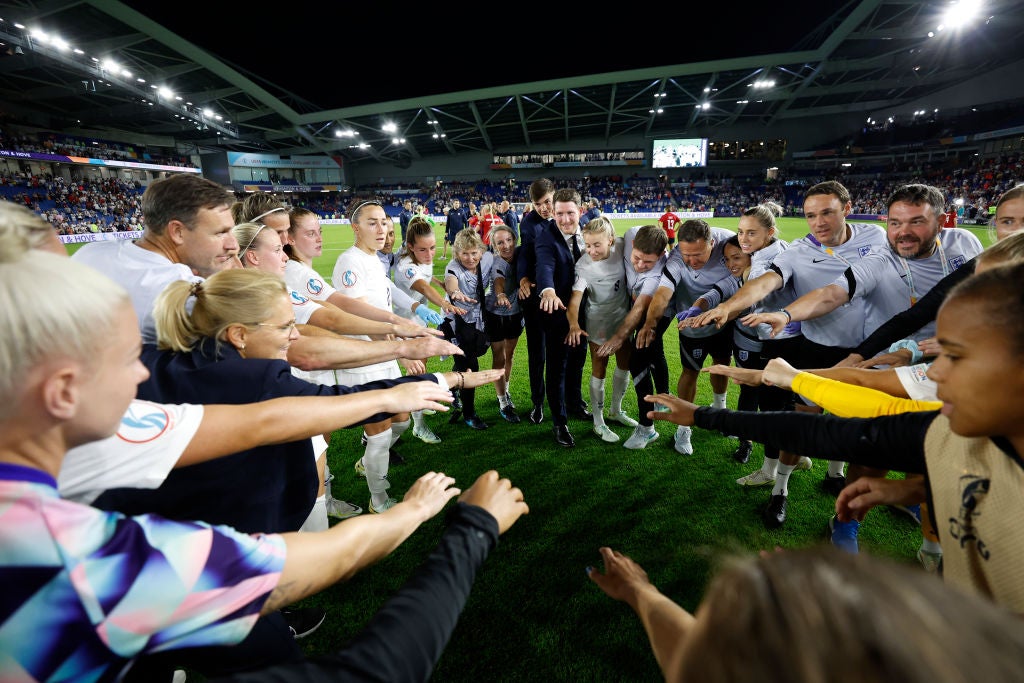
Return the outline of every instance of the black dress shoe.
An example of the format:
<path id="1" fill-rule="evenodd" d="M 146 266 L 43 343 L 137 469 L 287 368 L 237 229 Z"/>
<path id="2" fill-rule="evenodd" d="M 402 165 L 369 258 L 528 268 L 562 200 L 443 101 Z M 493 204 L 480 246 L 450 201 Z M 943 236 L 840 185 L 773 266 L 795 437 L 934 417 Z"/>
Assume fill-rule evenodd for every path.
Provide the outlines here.
<path id="1" fill-rule="evenodd" d="M 477 416 L 475 415 L 465 417 L 465 424 L 473 429 L 478 430 L 483 430 L 488 429 L 489 425 Z"/>
<path id="2" fill-rule="evenodd" d="M 752 450 L 752 441 L 741 441 L 737 449 L 733 452 L 732 456 L 735 461 L 741 464 L 746 464 L 749 460 Z"/>
<path id="3" fill-rule="evenodd" d="M 763 520 L 766 527 L 770 529 L 780 528 L 785 522 L 787 514 L 786 510 L 787 506 L 787 497 L 784 495 L 772 495 L 768 504 L 763 513 Z"/>
<path id="4" fill-rule="evenodd" d="M 589 408 L 585 402 L 581 402 L 567 412 L 570 416 L 576 419 L 585 420 L 592 419 L 593 415 Z"/>
<path id="5" fill-rule="evenodd" d="M 566 447 L 572 447 L 576 444 L 574 440 L 566 425 L 555 425 L 553 428 L 556 442 L 560 445 Z"/>
<path id="6" fill-rule="evenodd" d="M 544 415 L 543 410 L 543 405 L 541 404 L 534 405 L 529 414 L 529 420 L 534 424 L 540 424 L 543 420 Z"/>
<path id="7" fill-rule="evenodd" d="M 845 488 L 847 482 L 845 475 L 840 475 L 835 477 L 829 476 L 827 473 L 822 483 L 824 490 L 834 496 L 838 496 L 841 491 Z"/>

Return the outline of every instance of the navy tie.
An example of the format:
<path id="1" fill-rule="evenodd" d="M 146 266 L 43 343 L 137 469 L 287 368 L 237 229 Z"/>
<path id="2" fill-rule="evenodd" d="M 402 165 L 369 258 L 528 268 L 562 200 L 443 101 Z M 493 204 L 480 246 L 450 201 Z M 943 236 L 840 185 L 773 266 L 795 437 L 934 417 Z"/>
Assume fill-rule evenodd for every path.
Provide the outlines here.
<path id="1" fill-rule="evenodd" d="M 578 261 L 581 256 L 581 252 L 578 245 L 577 236 L 573 234 L 572 239 L 572 250 L 574 261 Z"/>

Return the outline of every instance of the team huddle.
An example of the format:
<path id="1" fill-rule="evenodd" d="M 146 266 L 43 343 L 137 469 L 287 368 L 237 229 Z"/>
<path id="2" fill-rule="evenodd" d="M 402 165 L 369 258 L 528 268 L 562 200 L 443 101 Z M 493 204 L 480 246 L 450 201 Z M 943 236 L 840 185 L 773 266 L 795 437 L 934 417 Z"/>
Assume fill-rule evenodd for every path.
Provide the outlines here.
<path id="1" fill-rule="evenodd" d="M 999 610 L 1024 611 L 1021 476 L 1024 309 L 1024 184 L 1005 192 L 995 208 L 995 241 L 987 250 L 971 231 L 943 226 L 945 197 L 929 184 L 900 185 L 889 197 L 886 226 L 847 222 L 852 200 L 845 186 L 830 180 L 807 188 L 802 206 L 809 234 L 786 243 L 778 233 L 779 205 L 768 201 L 745 210 L 734 232 L 696 218 L 632 227 L 619 236 L 608 217 L 586 210 L 579 192 L 539 178 L 530 185 L 531 207 L 518 224 L 495 217 L 472 225 L 456 201 L 444 239 L 453 255 L 440 278 L 434 276 L 435 226 L 421 213 L 402 219 L 397 251 L 394 221 L 378 200 L 357 199 L 347 212 L 355 243 L 338 256 L 329 281 L 312 267 L 323 251 L 319 217 L 259 192 L 239 201 L 213 181 L 182 173 L 151 183 L 142 197 L 146 226 L 141 240 L 87 244 L 69 259 L 50 226 L 25 208 L 0 204 L 0 290 L 5 318 L 0 348 L 0 568 L 6 598 L 0 611 L 0 680 L 168 680 L 180 667 L 231 680 L 428 680 L 453 631 L 479 569 L 503 533 L 529 510 L 522 491 L 492 469 L 461 490 L 445 472 L 424 472 L 402 496 L 392 495 L 389 468 L 404 461 L 394 447 L 405 433 L 444 449 L 429 420 L 438 413 L 475 431 L 490 428 L 476 410 L 476 389 L 492 385 L 502 420 L 550 425 L 556 446 L 575 447 L 568 419 L 583 420 L 604 444 L 620 443 L 612 424 L 633 430 L 621 447 L 641 451 L 658 439 L 655 419 L 675 424 L 671 447 L 681 456 L 693 456 L 695 427 L 737 439 L 733 459 L 747 464 L 755 442 L 764 445 L 764 461 L 735 484 L 771 487 L 763 524 L 776 529 L 787 521 L 790 476 L 819 457 L 830 460 L 823 486 L 837 497 L 829 528 L 832 544 L 852 557 L 865 513 L 881 504 L 905 510 L 922 524 L 921 565 L 969 595 L 949 599 L 957 612 L 988 625 L 1003 654 L 1018 665 L 1024 642 Z M 720 630 L 741 631 L 739 612 L 752 615 L 742 643 L 763 635 L 762 623 L 792 612 L 796 632 L 816 626 L 800 622 L 802 601 L 836 599 L 850 623 L 918 613 L 924 603 L 912 583 L 876 602 L 743 587 L 741 611 L 726 583 L 757 572 L 728 573 L 695 616 L 656 592 L 642 568 L 620 552 L 601 547 L 604 570 L 587 567 L 591 582 L 638 613 L 667 680 L 701 680 Z M 387 556 L 455 497 L 436 548 L 356 638 L 332 656 L 306 658 L 296 641 L 324 622 L 324 610 L 289 607 Z M 853 595 L 905 579 L 869 563 L 796 552 L 750 561 L 763 576 L 842 571 Z M 366 481 L 366 507 L 334 498 L 326 453 L 333 430 L 360 427 L 363 447 L 351 470 Z M 525 330 L 530 406 L 522 416 L 512 401 L 514 353 Z M 865 664 L 892 673 L 899 651 L 864 627 Z M 982 647 L 941 641 L 950 670 L 974 670 Z M 671 324 L 678 330 L 680 374 L 673 389 L 663 338 Z M 694 405 L 701 374 L 709 375 L 713 405 Z M 428 359 L 452 357 L 452 371 L 425 372 Z M 725 406 L 729 379 L 741 384 L 736 412 Z M 629 416 L 624 400 L 632 385 L 639 411 Z M 610 397 L 605 397 L 609 362 L 614 357 Z M 489 349 L 493 367 L 479 368 Z"/>

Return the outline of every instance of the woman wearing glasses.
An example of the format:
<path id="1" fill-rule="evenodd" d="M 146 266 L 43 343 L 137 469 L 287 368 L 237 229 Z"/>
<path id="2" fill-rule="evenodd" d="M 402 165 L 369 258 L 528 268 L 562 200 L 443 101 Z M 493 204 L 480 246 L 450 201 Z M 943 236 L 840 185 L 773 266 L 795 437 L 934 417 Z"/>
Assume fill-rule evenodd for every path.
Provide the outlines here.
<path id="1" fill-rule="evenodd" d="M 239 257 L 244 268 L 251 268 L 285 278 L 287 264 L 291 262 L 276 231 L 262 224 L 247 222 L 235 226 L 232 231 L 239 244 Z M 327 453 L 330 437 L 329 433 L 312 438 L 313 449 L 320 484 L 312 511 L 301 529 L 309 531 L 320 531 L 329 527 L 328 517 L 345 519 L 362 513 L 361 507 L 333 497 L 330 483 L 332 478 L 327 463 Z M 334 370 L 305 371 L 292 367 L 292 374 L 306 381 L 329 385 L 338 384 L 338 379 Z M 330 312 L 289 286 L 289 298 L 297 320 L 307 307 L 315 307 L 325 316 Z"/>
<path id="2" fill-rule="evenodd" d="M 234 404 L 284 396 L 342 395 L 417 381 L 439 381 L 439 375 L 423 375 L 377 381 L 357 386 L 314 384 L 295 377 L 287 360 L 288 347 L 299 337 L 286 285 L 280 277 L 253 269 L 235 269 L 217 274 L 201 283 L 180 282 L 169 285 L 155 302 L 158 344 L 145 346 L 141 357 L 152 377 L 139 387 L 138 399 L 167 402 L 218 403 Z M 103 507 L 124 511 L 154 512 L 173 519 L 197 519 L 214 524 L 227 524 L 247 533 L 297 531 L 310 513 L 317 491 L 317 478 L 310 439 L 256 448 L 210 462 L 175 470 L 161 487 L 153 491 L 121 490 L 108 497 Z M 457 389 L 460 380 L 468 384 L 493 381 L 489 374 L 459 376 L 452 372 L 447 376 Z M 378 423 L 391 415 L 378 412 L 366 421 Z"/>

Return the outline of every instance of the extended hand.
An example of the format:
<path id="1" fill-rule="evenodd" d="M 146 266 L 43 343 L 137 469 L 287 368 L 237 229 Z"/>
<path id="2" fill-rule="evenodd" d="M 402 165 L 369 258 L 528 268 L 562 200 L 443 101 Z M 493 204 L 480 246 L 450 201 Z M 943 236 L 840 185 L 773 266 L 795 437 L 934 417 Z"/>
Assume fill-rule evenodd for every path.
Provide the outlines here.
<path id="1" fill-rule="evenodd" d="M 552 292 L 550 290 L 541 296 L 540 305 L 540 309 L 548 313 L 552 313 L 558 310 L 564 310 L 565 306 L 559 297 Z"/>
<path id="2" fill-rule="evenodd" d="M 642 590 L 653 587 L 646 572 L 642 567 L 629 557 L 608 547 L 603 547 L 599 549 L 604 565 L 604 574 L 593 567 L 587 567 L 587 573 L 590 579 L 604 592 L 611 598 L 631 605 L 635 604 L 637 594 Z"/>
<path id="3" fill-rule="evenodd" d="M 437 325 L 443 321 L 443 316 L 429 308 L 426 304 L 420 303 L 414 312 L 424 323 L 430 325 L 430 324 Z"/>
<path id="4" fill-rule="evenodd" d="M 762 382 L 762 374 L 760 370 L 744 368 L 717 364 L 701 369 L 701 372 L 729 377 L 738 384 L 750 386 L 760 386 Z"/>
<path id="5" fill-rule="evenodd" d="M 474 483 L 460 496 L 459 501 L 467 504 L 479 506 L 494 516 L 498 523 L 500 535 L 515 523 L 522 515 L 529 513 L 529 508 L 524 499 L 522 491 L 517 487 L 513 487 L 509 479 L 500 477 L 494 469 L 480 475 Z"/>
<path id="6" fill-rule="evenodd" d="M 924 502 L 926 498 L 924 477 L 916 477 L 900 480 L 871 477 L 860 477 L 845 487 L 837 497 L 835 505 L 836 513 L 840 520 L 845 522 L 854 519 L 861 521 L 872 508 L 879 505 L 912 505 Z"/>
<path id="7" fill-rule="evenodd" d="M 662 412 L 654 410 L 648 412 L 648 417 L 654 420 L 665 420 L 681 426 L 692 426 L 694 422 L 694 415 L 698 406 L 671 394 L 646 395 L 645 400 L 652 403 L 663 405 L 669 408 L 671 412 Z"/>
<path id="8" fill-rule="evenodd" d="M 771 335 L 773 338 L 784 330 L 790 322 L 789 318 L 784 313 L 778 312 L 763 312 L 759 313 L 749 314 L 741 318 L 740 321 L 743 325 L 753 328 L 760 324 L 765 323 L 769 324 L 772 330 Z"/>
<path id="9" fill-rule="evenodd" d="M 439 513 L 448 501 L 461 493 L 460 489 L 453 487 L 455 480 L 443 473 L 433 472 L 428 472 L 417 479 L 408 490 L 403 498 L 403 503 L 410 503 L 418 505 L 422 508 L 424 521 L 433 517 Z"/>
<path id="10" fill-rule="evenodd" d="M 384 396 L 384 405 L 381 412 L 398 413 L 409 412 L 428 409 L 446 411 L 450 408 L 441 402 L 451 402 L 453 398 L 452 394 L 433 381 L 425 380 L 414 382 L 406 382 L 381 391 Z"/>

